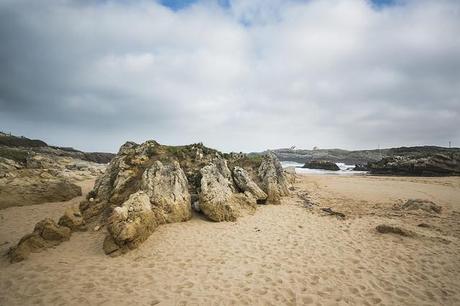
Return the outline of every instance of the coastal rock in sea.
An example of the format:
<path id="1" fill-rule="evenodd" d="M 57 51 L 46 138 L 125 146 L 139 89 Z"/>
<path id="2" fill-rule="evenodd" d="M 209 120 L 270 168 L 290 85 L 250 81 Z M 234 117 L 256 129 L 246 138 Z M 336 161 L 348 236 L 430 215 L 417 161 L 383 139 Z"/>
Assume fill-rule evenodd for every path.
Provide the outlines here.
<path id="1" fill-rule="evenodd" d="M 107 230 L 108 228 L 108 234 L 104 243 L 104 250 L 106 254 L 111 254 L 117 251 L 124 252 L 130 249 L 133 249 L 148 238 L 158 225 L 155 215 L 152 211 L 149 196 L 141 190 L 129 196 L 129 199 L 120 206 L 115 208 L 108 219 Z M 116 249 L 114 248 L 114 244 L 119 247 Z"/>
<path id="2" fill-rule="evenodd" d="M 166 223 L 181 222 L 189 220 L 192 216 L 191 207 L 191 197 L 188 188 L 188 184 L 187 177 L 177 161 L 173 161 L 170 165 L 164 165 L 159 161 L 155 161 L 151 167 L 145 170 L 142 177 L 141 188 L 149 197 L 152 205 L 152 209 L 159 223 Z"/>
<path id="3" fill-rule="evenodd" d="M 404 210 L 421 210 L 425 211 L 429 213 L 434 213 L 438 214 L 442 212 L 442 207 L 433 202 L 428 200 L 416 199 L 409 199 L 403 204 L 401 208 Z"/>
<path id="4" fill-rule="evenodd" d="M 273 204 L 280 204 L 281 197 L 289 194 L 289 184 L 288 179 L 278 159 L 273 153 L 269 152 L 263 159 L 258 170 L 258 176 L 261 181 L 261 185 L 262 189 L 267 195 L 267 201 Z"/>
<path id="5" fill-rule="evenodd" d="M 353 171 L 369 171 L 369 169 L 367 165 L 368 164 L 356 164 L 354 168 L 353 167 Z"/>
<path id="6" fill-rule="evenodd" d="M 440 154 L 417 156 L 419 155 L 407 156 L 393 156 L 384 158 L 377 162 L 369 163 L 369 169 L 372 174 L 403 175 L 426 176 L 437 176 L 460 175 L 460 154 L 456 153 L 452 153 L 450 154 Z"/>
<path id="7" fill-rule="evenodd" d="M 27 258 L 32 253 L 39 252 L 47 248 L 59 245 L 60 243 L 69 239 L 71 235 L 71 230 L 67 227 L 57 225 L 52 219 L 46 218 L 36 224 L 33 233 L 25 235 L 19 242 L 16 247 L 11 248 L 8 254 L 10 262 L 18 262 Z"/>
<path id="8" fill-rule="evenodd" d="M 334 163 L 329 161 L 321 160 L 316 160 L 312 161 L 306 162 L 302 168 L 317 169 L 333 171 L 337 171 L 341 169 Z"/>
<path id="9" fill-rule="evenodd" d="M 64 226 L 69 228 L 73 231 L 86 231 L 87 229 L 86 223 L 81 213 L 78 209 L 72 207 L 68 207 L 70 208 L 67 208 L 63 216 L 59 219 L 58 223 L 60 226 Z"/>
<path id="10" fill-rule="evenodd" d="M 234 221 L 245 212 L 253 213 L 256 208 L 256 202 L 254 198 L 249 197 L 242 193 L 234 193 L 235 188 L 230 180 L 225 176 L 228 169 L 226 165 L 222 168 L 212 163 L 201 169 L 201 190 L 199 196 L 200 200 L 199 209 L 210 219 L 217 222 L 224 221 Z"/>
<path id="11" fill-rule="evenodd" d="M 264 203 L 267 199 L 267 195 L 251 178 L 247 171 L 240 167 L 236 166 L 233 170 L 233 179 L 238 189 L 245 193 L 247 193 L 256 199 L 257 203 Z"/>

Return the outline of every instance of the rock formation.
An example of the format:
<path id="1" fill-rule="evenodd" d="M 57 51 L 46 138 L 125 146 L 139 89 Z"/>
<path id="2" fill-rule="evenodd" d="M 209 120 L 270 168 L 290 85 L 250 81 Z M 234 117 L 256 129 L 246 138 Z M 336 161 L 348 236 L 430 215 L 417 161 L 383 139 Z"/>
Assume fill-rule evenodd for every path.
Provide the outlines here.
<path id="1" fill-rule="evenodd" d="M 258 170 L 258 176 L 261 182 L 261 186 L 264 191 L 267 195 L 267 201 L 276 204 L 280 204 L 281 197 L 289 195 L 289 184 L 288 179 L 278 159 L 273 153 L 269 152 L 264 158 Z"/>
<path id="2" fill-rule="evenodd" d="M 247 171 L 240 167 L 236 166 L 233 170 L 233 179 L 237 187 L 240 191 L 244 193 L 248 196 L 255 198 L 258 204 L 264 204 L 266 201 L 268 196 L 251 178 Z"/>
<path id="3" fill-rule="evenodd" d="M 71 234 L 71 230 L 68 227 L 56 225 L 52 219 L 45 219 L 36 224 L 33 233 L 26 235 L 21 239 L 16 247 L 10 249 L 8 254 L 11 262 L 18 262 L 27 258 L 31 252 L 39 252 L 44 249 L 55 246 L 64 241 L 69 240 Z"/>
<path id="4" fill-rule="evenodd" d="M 401 175 L 430 176 L 460 175 L 460 153 L 452 153 L 450 154 L 421 155 L 405 156 L 397 156 L 387 157 L 377 162 L 369 163 L 369 169 L 372 174 Z"/>
<path id="5" fill-rule="evenodd" d="M 276 156 L 269 154 L 263 158 L 258 157 L 254 158 L 242 154 L 236 155 L 226 155 L 228 162 L 222 153 L 199 144 L 174 147 L 161 145 L 154 141 L 148 141 L 140 145 L 132 142 L 125 143 L 107 167 L 105 172 L 98 177 L 93 189 L 80 204 L 78 210 L 68 210 L 59 220 L 60 227 L 73 231 L 85 230 L 97 222 L 97 229 L 104 225 L 107 230 L 103 248 L 106 254 L 117 255 L 137 247 L 150 236 L 160 224 L 187 221 L 192 217 L 192 199 L 196 208 L 212 221 L 235 221 L 238 217 L 255 212 L 258 203 L 270 203 L 279 204 L 281 197 L 288 194 L 289 182 Z"/>
<path id="6" fill-rule="evenodd" d="M 306 162 L 302 168 L 317 169 L 328 170 L 333 171 L 337 171 L 341 169 L 335 164 L 335 163 L 327 161 L 321 160 L 313 160 L 315 161 Z"/>
<path id="7" fill-rule="evenodd" d="M 201 211 L 210 219 L 214 221 L 234 221 L 246 211 L 251 213 L 255 211 L 256 207 L 256 199 L 251 194 L 237 193 L 235 191 L 235 187 L 231 179 L 231 174 L 224 161 L 218 161 L 216 162 L 204 167 L 200 171 L 202 176 L 201 181 L 201 188 L 199 196 L 199 206 Z"/>

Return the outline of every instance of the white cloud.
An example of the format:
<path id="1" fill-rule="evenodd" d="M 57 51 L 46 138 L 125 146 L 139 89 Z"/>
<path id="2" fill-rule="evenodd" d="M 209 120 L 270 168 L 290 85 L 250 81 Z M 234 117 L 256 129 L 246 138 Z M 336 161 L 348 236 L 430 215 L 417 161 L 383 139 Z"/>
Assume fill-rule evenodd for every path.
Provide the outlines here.
<path id="1" fill-rule="evenodd" d="M 4 43 L 0 50 L 0 98 L 2 129 L 11 129 L 27 135 L 45 138 L 57 144 L 72 145 L 89 150 L 113 150 L 125 140 L 141 140 L 153 138 L 165 143 L 177 144 L 201 141 L 224 150 L 249 151 L 290 145 L 357 148 L 425 144 L 446 144 L 449 139 L 460 145 L 458 126 L 460 119 L 460 5 L 458 1 L 405 1 L 394 6 L 376 9 L 366 0 L 294 1 L 235 1 L 227 9 L 210 2 L 202 2 L 174 12 L 152 1 L 91 3 L 74 1 L 48 1 L 38 4 L 33 1 L 3 2 L 0 7 L 0 38 Z M 40 129 L 30 127 L 31 121 L 41 125 Z M 60 134 L 54 133 L 56 125 L 60 127 Z"/>

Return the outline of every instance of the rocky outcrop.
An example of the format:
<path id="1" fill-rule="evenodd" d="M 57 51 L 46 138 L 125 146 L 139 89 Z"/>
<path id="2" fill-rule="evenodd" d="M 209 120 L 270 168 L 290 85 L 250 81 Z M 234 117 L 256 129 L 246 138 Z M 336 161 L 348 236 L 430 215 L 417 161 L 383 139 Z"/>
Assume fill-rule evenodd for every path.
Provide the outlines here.
<path id="1" fill-rule="evenodd" d="M 261 186 L 263 190 L 267 195 L 267 201 L 274 204 L 280 204 L 280 198 L 289 194 L 289 183 L 285 173 L 278 159 L 274 154 L 269 152 L 264 158 L 258 170 L 258 176 L 261 182 Z"/>
<path id="2" fill-rule="evenodd" d="M 372 174 L 401 175 L 428 176 L 437 176 L 460 175 L 460 154 L 451 153 L 453 154 L 438 154 L 426 156 L 396 156 L 384 158 L 377 162 L 369 163 L 369 169 Z"/>
<path id="3" fill-rule="evenodd" d="M 87 229 L 86 223 L 80 211 L 77 209 L 73 207 L 69 207 L 65 212 L 63 216 L 62 215 L 58 222 L 59 226 L 64 226 L 69 228 L 73 231 L 86 231 Z"/>
<path id="4" fill-rule="evenodd" d="M 137 247 L 149 237 L 160 224 L 187 221 L 192 217 L 192 197 L 194 206 L 209 219 L 213 221 L 234 221 L 241 216 L 255 212 L 258 203 L 266 202 L 279 203 L 281 197 L 288 194 L 288 181 L 280 163 L 273 154 L 263 158 L 253 158 L 242 154 L 234 155 L 225 155 L 217 151 L 198 144 L 174 147 L 161 145 L 154 141 L 148 141 L 140 145 L 132 142 L 125 143 L 107 167 L 105 172 L 98 177 L 93 189 L 81 203 L 77 209 L 68 209 L 59 221 L 59 225 L 71 231 L 80 231 L 93 226 L 98 229 L 105 227 L 107 231 L 103 245 L 104 253 L 112 255 L 118 255 Z M 85 165 L 75 165 L 71 168 L 83 169 Z M 228 156 L 228 160 L 223 157 Z"/>
<path id="5" fill-rule="evenodd" d="M 316 160 L 314 161 L 306 162 L 302 168 L 317 169 L 325 170 L 336 171 L 340 170 L 340 169 L 335 163 L 327 161 L 321 160 Z"/>
<path id="6" fill-rule="evenodd" d="M 18 262 L 27 258 L 32 253 L 39 252 L 47 248 L 55 246 L 64 241 L 69 240 L 72 231 L 67 227 L 58 225 L 51 219 L 47 218 L 37 223 L 32 233 L 25 236 L 20 240 L 16 247 L 10 249 L 8 254 L 11 262 Z"/>
<path id="7" fill-rule="evenodd" d="M 369 171 L 369 169 L 367 165 L 368 164 L 356 164 L 354 168 L 353 167 L 353 171 Z"/>
<path id="8" fill-rule="evenodd" d="M 253 213 L 256 208 L 256 198 L 253 198 L 250 194 L 238 193 L 235 192 L 235 187 L 226 175 L 231 174 L 225 163 L 218 161 L 202 168 L 200 172 L 202 176 L 201 183 L 201 190 L 199 196 L 199 206 L 201 211 L 210 219 L 214 221 L 234 221 L 246 212 Z M 215 164 L 221 164 L 218 166 Z"/>
<path id="9" fill-rule="evenodd" d="M 240 167 L 236 166 L 233 170 L 233 179 L 238 189 L 242 192 L 256 199 L 258 204 L 264 204 L 267 199 L 267 195 L 251 178 L 247 171 Z"/>
<path id="10" fill-rule="evenodd" d="M 130 195 L 129 199 L 120 206 L 115 208 L 109 218 L 107 227 L 108 231 L 103 247 L 106 254 L 111 254 L 121 252 L 125 252 L 130 249 L 134 249 L 141 243 L 147 239 L 158 225 L 158 222 L 154 213 L 151 208 L 150 197 L 146 194 L 142 190 Z"/>
<path id="11" fill-rule="evenodd" d="M 145 170 L 142 177 L 141 188 L 149 197 L 154 212 L 159 223 L 168 223 L 188 221 L 191 217 L 191 197 L 188 188 L 188 182 L 184 172 L 177 161 L 173 161 L 170 165 L 163 165 L 160 161 L 156 161 L 151 167 Z"/>
<path id="12" fill-rule="evenodd" d="M 81 187 L 64 178 L 53 176 L 53 174 L 46 171 L 36 171 L 24 170 L 19 172 L 0 178 L 0 209 L 15 206 L 23 206 L 51 202 L 66 201 L 78 196 L 82 195 Z"/>

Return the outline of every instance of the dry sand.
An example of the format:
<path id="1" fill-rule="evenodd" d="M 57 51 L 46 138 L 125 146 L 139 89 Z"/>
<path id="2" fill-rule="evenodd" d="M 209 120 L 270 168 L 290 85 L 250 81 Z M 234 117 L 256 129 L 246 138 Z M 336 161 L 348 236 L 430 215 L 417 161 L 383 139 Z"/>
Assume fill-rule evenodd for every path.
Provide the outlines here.
<path id="1" fill-rule="evenodd" d="M 285 198 L 280 206 L 260 206 L 255 215 L 242 218 L 236 222 L 213 223 L 196 216 L 189 222 L 161 226 L 140 248 L 120 257 L 112 258 L 105 256 L 102 251 L 103 231 L 95 232 L 75 233 L 70 240 L 55 248 L 33 255 L 27 261 L 10 265 L 4 257 L 0 261 L 0 305 L 129 305 L 308 305 L 460 305 L 460 244 L 459 240 L 460 198 L 460 178 L 409 178 L 314 176 L 300 176 L 291 197 Z M 51 203 L 26 207 L 13 207 L 0 211 L 0 243 L 3 252 L 23 235 L 31 231 L 35 223 L 46 216 L 58 217 L 67 205 L 78 203 L 79 198 L 65 203 Z M 394 204 L 413 197 L 429 199 L 443 206 L 441 217 L 413 213 L 401 214 L 391 209 Z M 417 232 L 417 238 L 404 238 L 389 234 L 384 235 L 376 233 L 375 226 L 382 223 L 396 224 Z M 331 207 L 346 214 L 348 218 L 341 220 L 321 213 L 319 207 Z M 314 206 L 305 209 L 303 200 L 297 196 L 307 193 Z M 433 226 L 429 228 L 420 228 L 416 226 L 421 220 Z"/>

